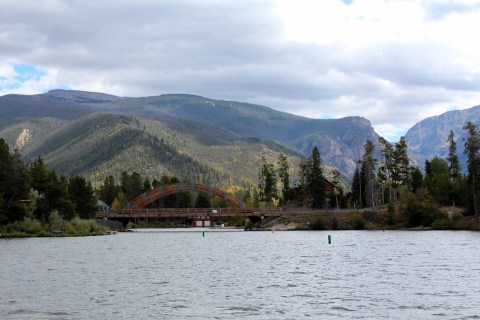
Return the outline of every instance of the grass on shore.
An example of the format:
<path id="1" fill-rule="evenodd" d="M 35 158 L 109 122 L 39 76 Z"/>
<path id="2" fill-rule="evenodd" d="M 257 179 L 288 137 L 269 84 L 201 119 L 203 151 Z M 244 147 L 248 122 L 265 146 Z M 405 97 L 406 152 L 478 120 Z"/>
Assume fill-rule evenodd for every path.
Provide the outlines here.
<path id="1" fill-rule="evenodd" d="M 5 238 L 45 237 L 54 237 L 77 236 L 87 236 L 104 235 L 108 229 L 96 223 L 95 219 L 85 219 L 75 218 L 69 221 L 65 221 L 61 219 L 56 218 L 50 221 L 50 223 L 42 222 L 38 220 L 29 218 L 24 218 L 24 220 L 11 223 L 6 225 L 0 226 L 0 237 Z"/>
<path id="2" fill-rule="evenodd" d="M 393 217 L 389 215 L 387 208 L 381 208 L 377 213 L 370 210 L 360 210 L 356 213 L 348 212 L 332 212 L 327 214 L 314 216 L 292 217 L 298 224 L 298 229 L 303 230 L 379 230 L 383 229 L 396 230 L 479 230 L 479 226 L 470 221 L 459 212 L 441 212 L 432 222 L 427 225 L 409 226 L 404 217 L 400 213 L 395 213 Z"/>

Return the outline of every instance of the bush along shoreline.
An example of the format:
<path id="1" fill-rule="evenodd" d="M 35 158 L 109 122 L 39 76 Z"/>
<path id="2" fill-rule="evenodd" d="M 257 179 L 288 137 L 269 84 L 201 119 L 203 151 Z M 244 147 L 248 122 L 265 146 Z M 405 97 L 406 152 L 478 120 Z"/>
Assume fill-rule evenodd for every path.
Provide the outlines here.
<path id="1" fill-rule="evenodd" d="M 26 217 L 22 220 L 13 222 L 2 226 L 0 226 L 0 238 L 15 238 L 38 237 L 60 237 L 83 236 L 92 236 L 105 235 L 109 229 L 97 223 L 95 219 L 82 219 L 77 217 L 70 220 L 65 220 L 56 212 L 52 212 L 49 217 L 48 221 L 40 221 L 34 218 Z"/>
<path id="2" fill-rule="evenodd" d="M 480 230 L 479 226 L 467 218 L 459 211 L 450 211 L 446 209 L 435 208 L 431 207 L 403 209 L 399 210 L 389 206 L 379 208 L 379 211 L 365 210 L 361 210 L 356 213 L 340 214 L 332 213 L 320 216 L 314 216 L 304 217 L 303 222 L 298 225 L 298 230 L 453 230 L 476 231 Z"/>

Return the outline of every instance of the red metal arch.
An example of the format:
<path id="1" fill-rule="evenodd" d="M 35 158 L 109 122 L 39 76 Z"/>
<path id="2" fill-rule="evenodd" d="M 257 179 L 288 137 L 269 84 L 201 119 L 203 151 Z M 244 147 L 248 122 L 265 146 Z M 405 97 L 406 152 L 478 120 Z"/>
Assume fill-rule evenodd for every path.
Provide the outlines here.
<path id="1" fill-rule="evenodd" d="M 235 206 L 235 207 L 244 208 L 246 205 L 234 196 L 220 189 L 213 187 L 201 184 L 187 183 L 178 183 L 176 184 L 171 184 L 163 185 L 157 188 L 155 188 L 136 197 L 133 201 L 129 203 L 125 209 L 144 208 L 158 199 L 168 195 L 184 192 L 201 192 L 222 197 L 229 203 Z"/>

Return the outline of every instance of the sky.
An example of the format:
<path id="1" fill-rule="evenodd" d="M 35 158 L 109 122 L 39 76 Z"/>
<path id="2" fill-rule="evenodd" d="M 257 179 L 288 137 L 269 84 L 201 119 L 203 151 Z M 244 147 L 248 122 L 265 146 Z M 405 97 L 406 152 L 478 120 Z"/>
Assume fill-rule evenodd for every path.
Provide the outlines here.
<path id="1" fill-rule="evenodd" d="M 394 142 L 416 123 L 425 118 L 452 110 L 469 108 L 480 104 L 480 0 L 235 0 L 30 0 L 1 0 L 0 5 L 0 96 L 11 93 L 34 94 L 57 88 L 103 92 L 120 96 L 150 96 L 168 93 L 190 93 L 216 99 L 255 103 L 293 114 L 319 119 L 361 116 L 370 120 L 377 133 Z"/>

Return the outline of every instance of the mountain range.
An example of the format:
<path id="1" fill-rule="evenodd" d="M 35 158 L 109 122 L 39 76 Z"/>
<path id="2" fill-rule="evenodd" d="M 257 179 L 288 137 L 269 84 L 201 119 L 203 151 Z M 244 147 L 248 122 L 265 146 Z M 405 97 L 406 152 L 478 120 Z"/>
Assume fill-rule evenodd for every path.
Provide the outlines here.
<path id="1" fill-rule="evenodd" d="M 448 154 L 448 148 L 447 137 L 449 136 L 450 130 L 454 133 L 455 141 L 457 145 L 457 154 L 462 165 L 462 170 L 466 171 L 466 156 L 464 153 L 464 141 L 466 137 L 466 133 L 463 127 L 469 122 L 473 122 L 478 126 L 480 122 L 480 106 L 476 106 L 468 109 L 449 111 L 443 114 L 436 116 L 427 118 L 415 124 L 412 128 L 408 130 L 405 136 L 408 142 L 409 148 L 409 156 L 419 167 L 423 168 L 425 161 L 436 156 L 446 158 Z"/>
<path id="2" fill-rule="evenodd" d="M 120 97 L 107 94 L 69 90 L 53 90 L 44 94 L 32 95 L 8 95 L 0 97 L 0 135 L 13 148 L 17 148 L 27 162 L 41 155 L 50 167 L 65 175 L 82 174 L 97 182 L 110 174 L 118 176 L 121 171 L 136 171 L 144 176 L 157 177 L 164 175 L 174 175 L 184 180 L 233 186 L 255 183 L 262 156 L 273 163 L 281 152 L 287 155 L 292 166 L 291 173 L 295 177 L 298 161 L 310 153 L 314 145 L 318 146 L 324 163 L 329 167 L 338 169 L 347 180 L 352 176 L 366 140 L 377 142 L 379 137 L 367 119 L 355 116 L 338 119 L 311 119 L 282 112 L 263 106 L 245 103 L 212 99 L 194 95 L 174 94 L 138 98 Z M 459 147 L 463 147 L 461 140 L 464 134 L 461 128 L 468 121 L 479 121 L 480 106 L 471 109 L 456 111 L 423 120 L 410 129 L 406 135 L 412 160 L 422 168 L 425 159 L 446 154 L 445 139 L 451 129 L 455 132 Z"/>

